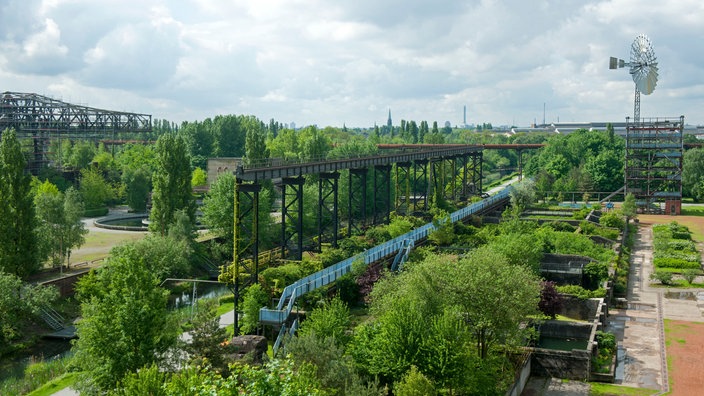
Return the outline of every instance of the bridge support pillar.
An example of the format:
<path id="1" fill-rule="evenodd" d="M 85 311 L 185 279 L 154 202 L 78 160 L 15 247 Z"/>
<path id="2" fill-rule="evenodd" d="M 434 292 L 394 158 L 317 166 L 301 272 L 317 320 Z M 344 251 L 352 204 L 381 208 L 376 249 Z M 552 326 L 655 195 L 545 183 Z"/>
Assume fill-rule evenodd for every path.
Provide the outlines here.
<path id="1" fill-rule="evenodd" d="M 282 208 L 281 257 L 284 259 L 289 258 L 286 253 L 287 248 L 290 254 L 290 258 L 294 260 L 302 260 L 303 242 L 302 224 L 303 218 L 303 187 L 305 179 L 301 176 L 297 177 L 288 177 L 282 178 Z M 293 240 L 295 247 L 291 248 L 289 245 Z"/>
<path id="2" fill-rule="evenodd" d="M 359 168 L 355 169 L 349 169 L 348 215 L 348 237 L 355 233 L 361 233 L 366 221 L 366 206 L 367 184 L 367 178 L 368 168 Z"/>
<path id="3" fill-rule="evenodd" d="M 318 187 L 319 206 L 318 207 L 318 250 L 322 252 L 322 245 L 324 233 L 328 227 L 332 226 L 332 246 L 337 247 L 339 228 L 338 213 L 338 198 L 339 172 L 334 172 L 330 173 L 323 173 L 319 174 Z"/>
<path id="4" fill-rule="evenodd" d="M 410 214 L 411 208 L 411 170 L 412 162 L 400 162 L 396 164 L 396 174 L 395 195 L 396 199 L 395 204 L 395 209 L 397 213 L 404 215 Z"/>
<path id="5" fill-rule="evenodd" d="M 390 220 L 391 192 L 391 165 L 376 165 L 374 168 L 374 176 L 373 185 L 374 183 L 373 199 L 374 223 L 377 224 L 381 223 L 388 224 Z"/>
<path id="6" fill-rule="evenodd" d="M 258 238 L 259 234 L 258 213 L 259 193 L 261 189 L 261 185 L 255 183 L 246 185 L 242 180 L 236 179 L 234 189 L 233 264 L 227 268 L 221 267 L 221 272 L 219 276 L 219 280 L 232 286 L 234 297 L 234 334 L 239 335 L 238 308 L 238 302 L 241 288 L 258 280 Z M 251 260 L 247 259 L 251 256 Z"/>
<path id="7" fill-rule="evenodd" d="M 414 178 L 413 183 L 414 205 L 414 211 L 418 211 L 419 206 L 421 211 L 426 211 L 428 208 L 428 190 L 430 190 L 430 183 L 428 177 L 428 160 L 416 160 L 414 163 Z M 418 204 L 421 200 L 421 205 Z"/>

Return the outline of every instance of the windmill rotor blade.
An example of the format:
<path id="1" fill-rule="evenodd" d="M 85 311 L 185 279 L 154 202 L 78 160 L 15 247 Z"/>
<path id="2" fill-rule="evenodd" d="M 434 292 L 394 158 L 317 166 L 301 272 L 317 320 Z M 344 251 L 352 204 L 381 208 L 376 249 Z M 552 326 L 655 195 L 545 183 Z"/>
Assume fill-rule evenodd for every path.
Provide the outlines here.
<path id="1" fill-rule="evenodd" d="M 631 45 L 629 71 L 638 91 L 646 95 L 652 94 L 656 86 L 658 77 L 658 63 L 650 41 L 647 36 L 642 34 L 637 36 Z"/>

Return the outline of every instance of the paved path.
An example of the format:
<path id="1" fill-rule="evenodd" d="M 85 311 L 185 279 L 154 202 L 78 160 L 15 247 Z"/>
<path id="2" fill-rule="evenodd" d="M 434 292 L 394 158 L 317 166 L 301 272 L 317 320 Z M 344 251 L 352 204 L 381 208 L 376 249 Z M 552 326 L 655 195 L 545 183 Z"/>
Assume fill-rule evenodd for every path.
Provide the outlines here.
<path id="1" fill-rule="evenodd" d="M 615 333 L 619 344 L 616 383 L 626 386 L 664 390 L 668 390 L 663 323 L 663 303 L 660 291 L 649 287 L 653 253 L 652 248 L 652 228 L 640 226 L 635 236 L 634 245 L 632 249 L 627 298 L 627 309 L 610 309 L 609 330 Z"/>

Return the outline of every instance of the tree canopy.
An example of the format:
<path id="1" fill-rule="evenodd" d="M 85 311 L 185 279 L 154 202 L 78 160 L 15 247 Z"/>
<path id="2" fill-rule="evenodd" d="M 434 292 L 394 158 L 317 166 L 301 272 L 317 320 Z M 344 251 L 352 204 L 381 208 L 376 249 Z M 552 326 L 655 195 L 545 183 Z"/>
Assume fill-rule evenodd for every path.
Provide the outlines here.
<path id="1" fill-rule="evenodd" d="M 13 274 L 23 279 L 38 270 L 41 266 L 36 233 L 37 222 L 31 187 L 31 178 L 26 169 L 26 161 L 14 129 L 6 129 L 2 134 L 0 142 L 0 270 Z"/>
<path id="2" fill-rule="evenodd" d="M 151 262 L 145 257 L 117 251 L 111 255 L 106 266 L 96 273 L 83 277 L 78 283 L 78 293 L 81 304 L 81 319 L 76 325 L 78 338 L 74 347 L 77 365 L 86 373 L 82 386 L 84 390 L 97 389 L 105 391 L 111 388 L 127 374 L 156 361 L 177 341 L 178 328 L 167 312 L 168 291 L 158 286 L 162 280 L 156 275 Z"/>
<path id="3" fill-rule="evenodd" d="M 184 141 L 180 137 L 169 134 L 161 135 L 157 141 L 155 150 L 156 154 L 155 169 L 153 177 L 152 209 L 150 213 L 150 230 L 165 236 L 170 226 L 174 223 L 175 213 L 179 210 L 184 210 L 193 225 L 195 222 L 195 203 L 192 193 L 191 181 L 192 177 L 189 158 Z"/>

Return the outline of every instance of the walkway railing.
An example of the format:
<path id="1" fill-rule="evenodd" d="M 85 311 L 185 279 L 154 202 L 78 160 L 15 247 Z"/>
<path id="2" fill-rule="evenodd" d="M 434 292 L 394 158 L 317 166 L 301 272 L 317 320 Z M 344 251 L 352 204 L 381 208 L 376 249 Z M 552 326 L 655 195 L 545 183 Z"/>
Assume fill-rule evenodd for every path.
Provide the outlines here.
<path id="1" fill-rule="evenodd" d="M 351 271 L 353 262 L 362 261 L 367 265 L 397 254 L 402 248 L 409 246 L 406 240 L 410 240 L 415 244 L 424 239 L 436 228 L 431 222 L 425 225 L 363 252 L 301 279 L 286 287 L 283 291 L 279 301 L 275 309 L 261 308 L 259 316 L 260 322 L 264 324 L 281 325 L 287 320 L 295 304 L 297 298 L 304 294 L 330 284 Z M 497 194 L 452 213 L 449 220 L 454 223 L 486 209 L 508 198 L 511 188 L 505 188 Z"/>

